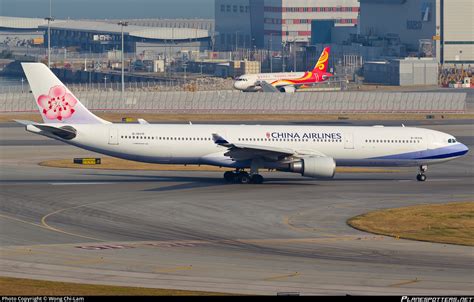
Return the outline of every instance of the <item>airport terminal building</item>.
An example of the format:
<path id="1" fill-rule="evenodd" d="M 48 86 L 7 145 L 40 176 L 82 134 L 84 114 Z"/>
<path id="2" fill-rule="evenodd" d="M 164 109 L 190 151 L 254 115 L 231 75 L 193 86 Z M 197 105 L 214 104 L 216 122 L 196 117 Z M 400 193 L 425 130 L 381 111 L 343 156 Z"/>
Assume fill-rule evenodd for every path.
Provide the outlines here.
<path id="1" fill-rule="evenodd" d="M 210 49 L 212 45 L 213 22 L 203 20 L 186 22 L 182 19 L 174 22 L 167 20 L 161 22 L 150 20 L 131 20 L 129 25 L 123 27 L 125 52 L 138 53 L 146 51 L 157 53 L 173 53 L 184 49 L 192 51 L 202 51 Z M 51 35 L 51 47 L 56 48 L 74 47 L 83 52 L 98 53 L 121 49 L 121 27 L 116 22 L 106 21 L 78 20 L 55 20 L 50 23 Z M 48 22 L 42 19 L 9 17 L 0 17 L 0 34 L 17 36 L 21 34 L 44 36 L 44 42 L 47 47 L 48 36 Z"/>
<path id="2" fill-rule="evenodd" d="M 420 53 L 437 58 L 438 62 L 442 64 L 474 64 L 474 21 L 473 17 L 474 5 L 473 0 L 458 0 L 454 1 L 442 0 L 360 0 L 360 34 L 369 37 L 376 37 L 399 41 L 400 44 L 406 45 L 408 53 Z"/>
<path id="3" fill-rule="evenodd" d="M 163 53 L 171 51 L 175 51 L 184 47 L 188 50 L 202 50 L 209 49 L 211 41 L 210 33 L 208 30 L 185 28 L 170 28 L 148 27 L 133 25 L 123 26 L 124 36 L 124 46 L 125 52 L 138 53 L 146 50 Z M 78 46 L 81 51 L 96 52 L 104 52 L 117 49 L 121 49 L 121 25 L 103 22 L 93 21 L 77 21 L 69 20 L 65 21 L 52 22 L 51 27 L 51 43 L 52 47 L 65 47 Z M 45 41 L 47 41 L 47 25 L 43 25 L 38 28 L 45 30 Z"/>
<path id="4" fill-rule="evenodd" d="M 336 0 L 330 1 L 316 0 L 215 0 L 216 35 L 216 46 L 221 50 L 232 50 L 238 48 L 261 48 L 277 50 L 281 50 L 285 43 L 299 43 L 308 44 L 311 37 L 311 21 L 316 20 L 334 20 L 336 26 L 354 26 L 358 23 L 359 7 L 359 0 Z"/>

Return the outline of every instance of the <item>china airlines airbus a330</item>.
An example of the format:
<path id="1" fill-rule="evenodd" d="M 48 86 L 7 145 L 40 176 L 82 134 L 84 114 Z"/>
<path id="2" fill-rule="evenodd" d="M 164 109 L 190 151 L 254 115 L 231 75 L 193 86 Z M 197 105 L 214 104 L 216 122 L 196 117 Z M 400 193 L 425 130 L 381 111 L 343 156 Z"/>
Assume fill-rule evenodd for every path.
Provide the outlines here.
<path id="1" fill-rule="evenodd" d="M 111 156 L 140 162 L 170 164 L 209 165 L 234 168 L 234 172 L 225 172 L 224 177 L 228 182 L 251 183 L 263 183 L 263 178 L 258 171 L 262 169 L 274 169 L 280 171 L 298 173 L 305 177 L 320 178 L 334 178 L 336 166 L 412 166 L 420 168 L 417 177 L 418 181 L 426 181 L 425 171 L 428 165 L 441 163 L 460 157 L 468 152 L 468 148 L 451 135 L 436 131 L 418 128 L 400 127 L 300 126 L 220 125 L 201 125 L 181 124 L 169 125 L 149 124 L 142 120 L 140 124 L 115 124 L 104 120 L 91 113 L 59 80 L 43 63 L 23 63 L 22 65 L 44 122 L 18 121 L 26 126 L 27 131 L 49 137 L 77 147 Z"/>

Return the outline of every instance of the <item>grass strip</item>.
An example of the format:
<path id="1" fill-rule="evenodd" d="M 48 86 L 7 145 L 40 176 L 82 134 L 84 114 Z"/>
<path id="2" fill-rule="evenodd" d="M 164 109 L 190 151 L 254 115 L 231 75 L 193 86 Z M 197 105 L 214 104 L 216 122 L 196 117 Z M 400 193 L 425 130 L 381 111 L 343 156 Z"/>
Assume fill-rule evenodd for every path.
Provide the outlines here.
<path id="1" fill-rule="evenodd" d="M 457 203 L 437 204 L 427 204 L 401 208 L 381 210 L 372 212 L 355 217 L 348 220 L 348 224 L 353 227 L 360 230 L 372 233 L 407 239 L 432 242 L 474 246 L 474 202 L 455 202 Z"/>
<path id="2" fill-rule="evenodd" d="M 191 291 L 168 289 L 161 289 L 119 286 L 84 284 L 64 282 L 47 281 L 28 279 L 5 277 L 0 277 L 0 283 L 1 295 L 6 296 L 220 296 L 229 294 L 209 292 Z"/>

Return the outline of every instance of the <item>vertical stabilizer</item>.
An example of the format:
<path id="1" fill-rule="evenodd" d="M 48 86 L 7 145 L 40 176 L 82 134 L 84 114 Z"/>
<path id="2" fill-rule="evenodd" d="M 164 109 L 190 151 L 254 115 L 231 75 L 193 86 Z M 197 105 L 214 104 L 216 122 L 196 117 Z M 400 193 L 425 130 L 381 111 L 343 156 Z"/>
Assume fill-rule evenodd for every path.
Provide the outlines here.
<path id="1" fill-rule="evenodd" d="M 324 48 L 319 59 L 316 64 L 313 70 L 313 73 L 323 73 L 327 72 L 329 60 L 330 51 L 330 47 L 325 47 L 327 48 Z"/>
<path id="2" fill-rule="evenodd" d="M 54 74 L 47 66 L 41 63 L 21 63 L 22 67 L 25 73 L 44 123 L 73 124 L 103 124 L 109 122 L 102 119 L 91 113 L 71 92 Z"/>

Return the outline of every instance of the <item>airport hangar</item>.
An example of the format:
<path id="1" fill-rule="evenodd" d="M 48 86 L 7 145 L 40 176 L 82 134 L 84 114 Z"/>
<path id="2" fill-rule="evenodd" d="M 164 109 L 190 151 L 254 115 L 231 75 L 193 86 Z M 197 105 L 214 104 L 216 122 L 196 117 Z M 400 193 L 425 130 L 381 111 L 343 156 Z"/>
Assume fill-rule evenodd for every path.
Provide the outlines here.
<path id="1" fill-rule="evenodd" d="M 133 25 L 123 26 L 124 36 L 124 44 L 125 52 L 138 53 L 145 51 L 154 51 L 155 53 L 176 52 L 183 49 L 190 50 L 202 51 L 211 47 L 212 43 L 212 30 L 206 29 L 181 27 L 181 28 L 143 26 Z M 110 50 L 121 50 L 121 26 L 116 23 L 101 21 L 77 20 L 55 20 L 50 23 L 51 35 L 51 46 L 56 48 L 71 47 L 79 47 L 79 51 L 95 53 L 106 52 Z M 0 30 L 11 33 L 28 31 L 36 35 L 40 34 L 44 36 L 45 45 L 47 46 L 48 36 L 48 28 L 47 21 L 42 19 L 7 17 L 0 17 Z"/>

